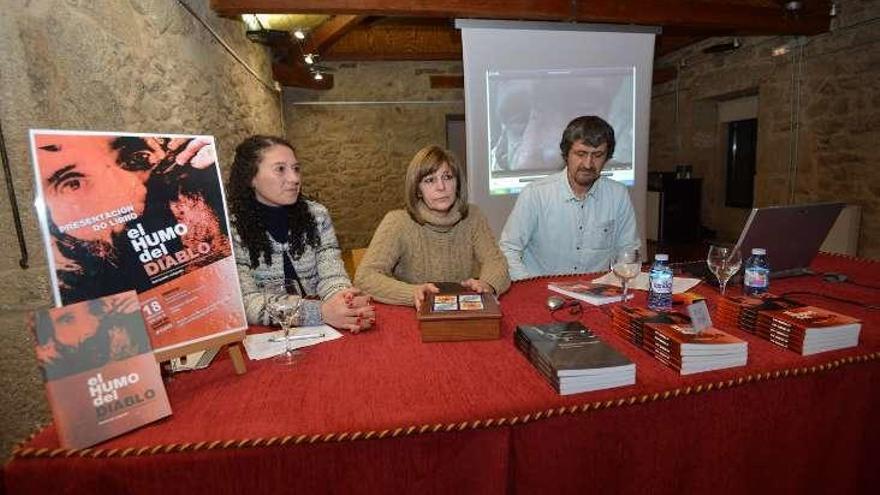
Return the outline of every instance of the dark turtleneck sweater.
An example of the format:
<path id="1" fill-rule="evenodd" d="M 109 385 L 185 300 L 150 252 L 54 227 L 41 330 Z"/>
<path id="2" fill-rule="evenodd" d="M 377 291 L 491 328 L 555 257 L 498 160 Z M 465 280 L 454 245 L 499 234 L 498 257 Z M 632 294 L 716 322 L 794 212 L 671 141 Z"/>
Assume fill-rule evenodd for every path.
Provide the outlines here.
<path id="1" fill-rule="evenodd" d="M 281 244 L 289 243 L 290 233 L 287 208 L 283 206 L 269 206 L 258 202 L 260 216 L 267 231 L 273 240 Z M 300 281 L 290 256 L 289 250 L 285 250 L 283 258 L 283 266 L 285 278 L 295 280 L 300 295 L 304 295 L 305 291 Z"/>

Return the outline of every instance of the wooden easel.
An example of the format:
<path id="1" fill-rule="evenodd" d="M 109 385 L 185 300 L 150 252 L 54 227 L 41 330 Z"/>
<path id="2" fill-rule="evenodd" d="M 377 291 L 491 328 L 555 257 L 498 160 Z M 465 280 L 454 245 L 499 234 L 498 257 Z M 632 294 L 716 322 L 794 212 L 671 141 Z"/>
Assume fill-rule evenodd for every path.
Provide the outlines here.
<path id="1" fill-rule="evenodd" d="M 245 336 L 245 330 L 242 330 L 213 337 L 154 353 L 156 359 L 159 363 L 190 354 L 208 349 L 226 347 L 234 367 L 236 374 L 241 375 L 246 372 L 246 365 L 241 350 L 242 343 Z"/>

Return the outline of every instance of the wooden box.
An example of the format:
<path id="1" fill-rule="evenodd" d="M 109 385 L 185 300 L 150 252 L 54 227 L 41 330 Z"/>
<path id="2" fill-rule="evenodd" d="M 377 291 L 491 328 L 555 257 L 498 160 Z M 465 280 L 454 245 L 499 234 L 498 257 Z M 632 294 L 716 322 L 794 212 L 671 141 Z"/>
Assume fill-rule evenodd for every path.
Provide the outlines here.
<path id="1" fill-rule="evenodd" d="M 478 340 L 491 340 L 500 338 L 501 311 L 494 295 L 463 291 L 459 293 L 442 292 L 436 295 L 429 295 L 417 314 L 421 336 L 423 342 Z M 482 304 L 482 309 L 435 310 L 435 300 L 439 298 L 459 297 L 461 296 L 472 298 L 479 296 Z"/>

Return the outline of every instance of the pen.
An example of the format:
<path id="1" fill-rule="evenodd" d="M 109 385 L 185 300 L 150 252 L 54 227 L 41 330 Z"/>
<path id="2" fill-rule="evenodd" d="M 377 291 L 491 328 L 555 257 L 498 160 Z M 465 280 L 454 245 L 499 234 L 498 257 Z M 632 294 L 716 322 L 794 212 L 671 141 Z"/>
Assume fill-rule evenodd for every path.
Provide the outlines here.
<path id="1" fill-rule="evenodd" d="M 321 332 L 323 333 L 318 333 L 298 335 L 291 335 L 286 338 L 284 336 L 276 337 L 270 337 L 268 342 L 284 342 L 285 340 L 305 340 L 315 338 L 320 338 L 325 336 L 325 333 Z"/>

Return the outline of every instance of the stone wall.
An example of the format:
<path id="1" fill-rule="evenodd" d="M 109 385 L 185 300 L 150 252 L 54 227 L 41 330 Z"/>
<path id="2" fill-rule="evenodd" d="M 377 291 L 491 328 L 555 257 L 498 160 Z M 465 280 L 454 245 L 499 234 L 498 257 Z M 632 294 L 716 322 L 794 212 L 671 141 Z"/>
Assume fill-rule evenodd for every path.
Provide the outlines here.
<path id="1" fill-rule="evenodd" d="M 285 90 L 285 116 L 288 137 L 297 149 L 297 155 L 304 167 L 305 193 L 315 197 L 329 208 L 343 249 L 367 247 L 375 229 L 387 211 L 403 206 L 403 177 L 408 163 L 417 150 L 428 144 L 446 145 L 446 115 L 464 113 L 463 89 L 431 89 L 429 79 L 431 74 L 461 74 L 461 63 L 437 62 L 369 62 L 365 63 L 334 63 L 334 89 L 324 92 L 301 90 Z"/>
<path id="2" fill-rule="evenodd" d="M 743 47 L 730 53 L 704 54 L 702 49 L 730 38 L 716 38 L 682 49 L 657 61 L 655 67 L 679 67 L 679 79 L 653 87 L 649 170 L 672 171 L 676 164 L 692 164 L 695 176 L 704 178 L 702 221 L 724 238 L 736 238 L 749 210 L 724 207 L 725 142 L 724 128 L 718 121 L 718 103 L 746 95 L 758 95 L 758 140 L 755 206 L 823 201 L 840 201 L 862 205 L 859 255 L 880 259 L 880 173 L 875 144 L 880 138 L 880 96 L 876 82 L 880 76 L 880 1 L 839 1 L 839 13 L 829 33 L 808 37 L 742 37 Z M 773 49 L 786 46 L 788 53 L 773 56 Z"/>
<path id="3" fill-rule="evenodd" d="M 26 311 L 50 304 L 46 258 L 33 207 L 33 176 L 27 144 L 28 128 L 49 128 L 209 134 L 216 136 L 222 165 L 229 165 L 235 145 L 243 137 L 254 132 L 283 133 L 279 94 L 271 88 L 270 60 L 264 48 L 246 41 L 240 21 L 217 18 L 209 9 L 208 1 L 191 0 L 186 2 L 198 18 L 203 19 L 257 75 L 251 73 L 227 51 L 196 18 L 175 0 L 131 0 L 127 2 L 83 0 L 3 0 L 0 21 L 0 118 L 30 257 L 28 269 L 21 269 L 9 195 L 0 193 L 0 387 L 0 459 L 5 458 L 11 446 L 49 417 L 42 382 L 35 362 L 32 337 L 22 328 Z"/>

